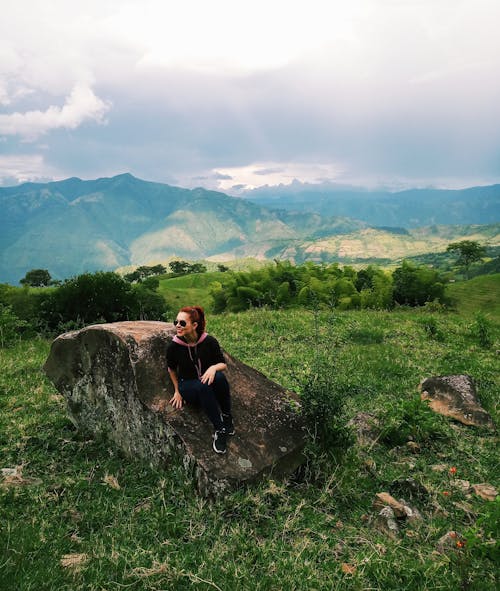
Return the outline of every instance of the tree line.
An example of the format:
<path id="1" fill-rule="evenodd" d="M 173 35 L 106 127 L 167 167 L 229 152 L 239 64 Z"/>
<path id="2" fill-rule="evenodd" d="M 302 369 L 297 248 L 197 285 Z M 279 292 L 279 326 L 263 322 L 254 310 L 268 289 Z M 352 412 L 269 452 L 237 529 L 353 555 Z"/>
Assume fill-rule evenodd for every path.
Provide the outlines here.
<path id="1" fill-rule="evenodd" d="M 214 303 L 214 312 L 218 313 L 226 311 L 239 312 L 253 307 L 264 306 L 275 308 L 303 306 L 329 306 L 342 310 L 363 308 L 390 309 L 396 304 L 414 306 L 419 306 L 431 301 L 445 302 L 445 283 L 438 271 L 424 267 L 419 267 L 406 261 L 392 273 L 372 266 L 365 269 L 357 270 L 350 266 L 340 267 L 337 263 L 325 264 L 305 263 L 299 266 L 295 266 L 288 262 L 276 261 L 274 265 L 250 272 L 231 273 L 224 283 L 216 282 L 212 283 L 211 293 Z"/>
<path id="2" fill-rule="evenodd" d="M 308 306 L 333 307 L 341 310 L 370 308 L 377 309 L 390 309 L 396 305 L 421 306 L 429 302 L 447 303 L 445 296 L 445 279 L 437 270 L 405 261 L 391 273 L 373 266 L 358 270 L 350 266 L 340 267 L 338 263 L 326 264 L 306 263 L 299 265 L 277 260 L 272 264 L 255 271 L 232 272 L 222 264 L 217 269 L 225 272 L 224 281 L 214 281 L 210 288 L 214 313 L 237 312 L 260 306 L 279 308 Z M 161 265 L 142 266 L 123 277 L 113 272 L 84 273 L 61 282 L 54 282 L 47 270 L 33 269 L 20 282 L 23 288 L 0 284 L 0 346 L 5 346 L 11 336 L 24 331 L 32 331 L 49 336 L 95 323 L 145 319 L 150 320 L 164 320 L 169 312 L 165 299 L 157 292 L 161 275 L 165 276 L 166 268 Z M 485 250 L 472 240 L 449 244 L 448 251 L 458 253 L 457 264 L 461 264 L 467 276 L 473 262 L 480 260 Z M 206 267 L 198 262 L 193 264 L 183 261 L 171 261 L 171 276 L 206 272 Z"/>

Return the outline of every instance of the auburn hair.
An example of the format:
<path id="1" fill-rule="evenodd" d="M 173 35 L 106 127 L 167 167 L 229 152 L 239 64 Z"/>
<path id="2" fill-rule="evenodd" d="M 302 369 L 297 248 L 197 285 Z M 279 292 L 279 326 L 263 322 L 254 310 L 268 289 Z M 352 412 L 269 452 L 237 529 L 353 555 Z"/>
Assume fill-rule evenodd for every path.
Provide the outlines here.
<path id="1" fill-rule="evenodd" d="M 199 337 L 205 332 L 206 322 L 205 318 L 205 314 L 203 308 L 199 306 L 195 306 L 189 307 L 180 308 L 179 312 L 185 313 L 189 316 L 191 323 L 197 323 L 196 331 Z"/>

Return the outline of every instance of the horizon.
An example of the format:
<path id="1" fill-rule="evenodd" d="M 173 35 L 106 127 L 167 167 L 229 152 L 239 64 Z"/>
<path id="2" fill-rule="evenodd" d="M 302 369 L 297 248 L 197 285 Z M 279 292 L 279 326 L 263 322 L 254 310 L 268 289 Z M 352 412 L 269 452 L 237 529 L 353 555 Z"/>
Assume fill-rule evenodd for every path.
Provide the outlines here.
<path id="1" fill-rule="evenodd" d="M 325 180 L 314 182 L 294 179 L 287 183 L 281 183 L 274 185 L 265 184 L 254 187 L 246 187 L 241 190 L 233 190 L 226 191 L 200 185 L 189 187 L 165 182 L 142 178 L 130 172 L 122 172 L 109 176 L 103 176 L 95 178 L 83 178 L 78 176 L 74 176 L 48 180 L 28 181 L 24 181 L 10 185 L 0 185 L 0 189 L 12 189 L 26 185 L 41 185 L 64 182 L 71 180 L 75 180 L 83 182 L 92 182 L 102 180 L 111 180 L 123 176 L 129 176 L 137 180 L 144 182 L 162 184 L 176 188 L 194 190 L 199 189 L 224 193 L 229 196 L 238 197 L 244 197 L 254 191 L 258 191 L 262 189 L 284 189 L 299 185 L 303 187 L 325 187 L 352 189 L 370 192 L 380 192 L 397 193 L 409 191 L 424 190 L 457 191 L 485 187 L 490 187 L 500 185 L 500 182 L 459 186 L 453 187 L 429 185 L 425 186 L 390 187 L 381 185 L 377 186 L 358 185 L 336 182 L 333 180 Z"/>

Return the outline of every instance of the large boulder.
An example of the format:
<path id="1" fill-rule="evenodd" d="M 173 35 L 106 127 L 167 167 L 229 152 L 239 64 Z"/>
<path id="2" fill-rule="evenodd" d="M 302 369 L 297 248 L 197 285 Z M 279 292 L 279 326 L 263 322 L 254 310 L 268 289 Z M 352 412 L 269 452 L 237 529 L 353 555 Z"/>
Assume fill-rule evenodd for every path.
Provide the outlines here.
<path id="1" fill-rule="evenodd" d="M 491 415 L 480 405 L 472 378 L 467 375 L 450 375 L 432 377 L 423 380 L 420 385 L 421 396 L 422 400 L 427 400 L 431 409 L 438 413 L 452 418 L 467 425 L 496 429 Z"/>
<path id="2" fill-rule="evenodd" d="M 139 321 L 96 325 L 64 334 L 55 339 L 44 367 L 46 373 L 58 390 L 66 398 L 69 417 L 80 430 L 95 435 L 104 435 L 116 443 L 127 456 L 141 458 L 156 467 L 165 466 L 174 455 L 181 454 L 185 468 L 193 473 L 200 493 L 212 496 L 272 473 L 275 477 L 289 474 L 300 465 L 305 438 L 297 396 L 268 379 L 261 373 L 225 353 L 228 368 L 226 374 L 231 387 L 236 435 L 230 438 L 226 455 L 216 454 L 212 448 L 212 425 L 198 408 L 187 406 L 177 411 L 168 403 L 174 391 L 167 372 L 166 349 L 176 331 L 172 323 Z"/>

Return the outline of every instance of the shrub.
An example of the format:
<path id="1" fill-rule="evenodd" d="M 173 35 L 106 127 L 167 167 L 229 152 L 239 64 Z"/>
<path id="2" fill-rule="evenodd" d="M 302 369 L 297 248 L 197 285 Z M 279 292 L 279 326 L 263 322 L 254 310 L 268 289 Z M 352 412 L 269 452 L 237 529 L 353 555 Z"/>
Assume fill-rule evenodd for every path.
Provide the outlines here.
<path id="1" fill-rule="evenodd" d="M 395 302 L 402 305 L 421 306 L 430 301 L 436 300 L 443 301 L 444 297 L 444 286 L 437 271 L 424 267 L 418 267 L 404 260 L 402 267 L 398 267 L 393 273 L 394 291 L 393 293 Z"/>
<path id="2" fill-rule="evenodd" d="M 390 406 L 382 421 L 383 427 L 380 437 L 380 441 L 392 447 L 404 444 L 411 440 L 423 444 L 448 438 L 449 432 L 448 427 L 441 416 L 433 412 L 426 402 L 422 401 L 418 395 L 410 399 L 400 400 Z"/>
<path id="3" fill-rule="evenodd" d="M 439 329 L 438 324 L 435 318 L 430 316 L 420 319 L 420 323 L 428 337 L 435 340 L 442 340 L 442 334 Z"/>
<path id="4" fill-rule="evenodd" d="M 322 368 L 316 364 L 316 369 L 306 378 L 301 390 L 301 397 L 302 413 L 312 442 L 329 455 L 337 456 L 345 450 L 352 440 L 352 434 L 348 426 L 344 410 L 345 404 L 345 390 L 336 383 L 331 366 L 325 364 Z"/>
<path id="5" fill-rule="evenodd" d="M 16 338 L 19 338 L 20 334 L 28 327 L 28 323 L 18 318 L 13 312 L 11 307 L 0 304 L 0 347 L 3 348 L 10 346 Z"/>
<path id="6" fill-rule="evenodd" d="M 43 306 L 41 313 L 42 318 L 46 321 L 50 328 L 55 328 L 62 323 L 66 323 L 70 321 L 85 324 L 100 322 L 112 322 L 131 319 L 138 313 L 138 300 L 133 291 L 132 285 L 113 272 L 98 272 L 93 274 L 86 273 L 67 280 L 53 292 Z"/>
<path id="7" fill-rule="evenodd" d="M 479 312 L 475 314 L 475 321 L 472 327 L 472 332 L 474 336 L 478 341 L 480 346 L 484 348 L 489 348 L 493 345 L 492 332 L 492 327 L 490 322 L 483 313 Z"/>

